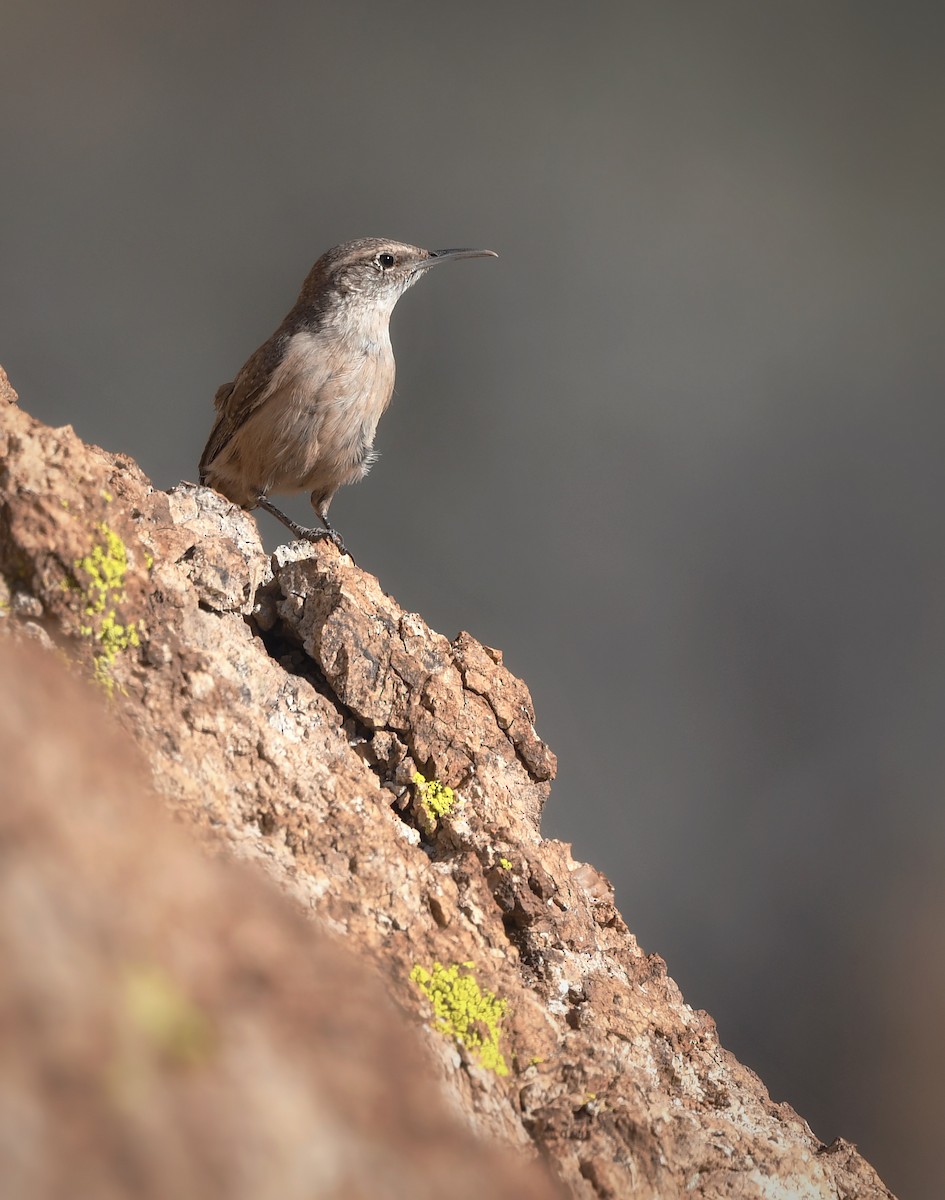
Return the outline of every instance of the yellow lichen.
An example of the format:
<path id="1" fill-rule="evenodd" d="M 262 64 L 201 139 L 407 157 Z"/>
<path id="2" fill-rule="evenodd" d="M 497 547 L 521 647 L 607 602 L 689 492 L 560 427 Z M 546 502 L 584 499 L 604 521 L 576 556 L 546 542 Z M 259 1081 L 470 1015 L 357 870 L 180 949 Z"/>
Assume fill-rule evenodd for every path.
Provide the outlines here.
<path id="1" fill-rule="evenodd" d="M 484 1068 L 504 1077 L 510 1070 L 500 1049 L 501 1024 L 507 1009 L 507 1001 L 496 997 L 490 990 L 483 991 L 474 976 L 468 969 L 474 967 L 471 962 L 446 966 L 435 961 L 430 970 L 416 964 L 409 975 L 433 1006 L 435 1018 L 434 1027 L 447 1036 L 454 1038 L 468 1049 Z M 467 973 L 460 974 L 461 967 L 467 968 Z"/>
<path id="2" fill-rule="evenodd" d="M 513 865 L 511 861 L 508 858 L 501 856 L 498 860 L 499 865 L 502 869 L 506 870 L 510 870 Z"/>
<path id="3" fill-rule="evenodd" d="M 430 825 L 435 826 L 437 820 L 451 812 L 456 802 L 456 797 L 453 789 L 434 779 L 428 780 L 418 771 L 413 775 L 412 780 L 417 789 L 417 793 L 421 807 Z"/>
<path id="4" fill-rule="evenodd" d="M 184 993 L 173 979 L 160 967 L 141 964 L 129 968 L 123 981 L 122 997 L 124 1010 L 131 1027 L 151 1051 L 168 1060 L 183 1064 L 195 1064 L 205 1059 L 212 1047 L 213 1039 L 210 1020 Z"/>
<path id="5" fill-rule="evenodd" d="M 75 562 L 75 571 L 87 581 L 79 586 L 85 602 L 84 611 L 87 620 L 78 626 L 80 635 L 95 642 L 98 647 L 95 657 L 94 675 L 97 680 L 110 695 L 114 688 L 111 669 L 119 653 L 141 644 L 136 625 L 125 625 L 116 618 L 116 606 L 125 599 L 124 586 L 128 568 L 127 549 L 121 537 L 103 521 L 97 526 L 102 536 L 102 541 L 94 545 L 90 553 Z"/>

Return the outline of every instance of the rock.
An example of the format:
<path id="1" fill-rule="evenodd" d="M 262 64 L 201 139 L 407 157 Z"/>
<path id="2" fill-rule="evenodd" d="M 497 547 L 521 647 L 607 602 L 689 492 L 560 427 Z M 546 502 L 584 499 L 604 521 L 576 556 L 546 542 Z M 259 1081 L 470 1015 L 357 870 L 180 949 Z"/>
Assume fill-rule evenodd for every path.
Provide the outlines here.
<path id="1" fill-rule="evenodd" d="M 659 957 L 644 955 L 618 913 L 607 878 L 540 833 L 540 814 L 554 775 L 554 757 L 538 736 L 529 691 L 504 668 L 501 654 L 464 632 L 451 642 L 399 607 L 374 579 L 329 543 L 294 543 L 266 557 L 251 518 L 206 489 L 187 486 L 156 493 L 132 461 L 82 444 L 71 429 L 46 429 L 11 402 L 0 407 L 0 594 L 25 598 L 7 606 L 2 628 L 40 627 L 98 686 L 148 764 L 152 786 L 202 843 L 267 875 L 308 917 L 312 941 L 334 935 L 376 973 L 436 1058 L 445 1104 L 487 1143 L 541 1156 L 573 1197 L 889 1197 L 889 1192 L 853 1148 L 826 1148 L 788 1106 L 772 1103 L 760 1081 L 720 1047 L 712 1019 L 687 1007 Z"/>
<path id="2" fill-rule="evenodd" d="M 494 1196 L 548 1200 L 559 1194 L 541 1170 L 473 1137 L 444 1095 L 416 1026 L 391 1001 L 385 980 L 346 945 L 318 930 L 258 871 L 206 855 L 170 820 L 146 785 L 144 765 L 111 721 L 100 699 L 67 673 L 56 655 L 15 648 L 7 638 L 0 646 L 0 669 L 9 686 L 0 691 L 0 748 L 5 768 L 0 786 L 0 1012 L 5 1036 L 0 1102 L 0 1190 L 6 1200 L 43 1200 L 66 1196 L 132 1196 L 139 1200 L 255 1200 L 259 1197 L 335 1200 L 382 1195 L 404 1200 Z"/>

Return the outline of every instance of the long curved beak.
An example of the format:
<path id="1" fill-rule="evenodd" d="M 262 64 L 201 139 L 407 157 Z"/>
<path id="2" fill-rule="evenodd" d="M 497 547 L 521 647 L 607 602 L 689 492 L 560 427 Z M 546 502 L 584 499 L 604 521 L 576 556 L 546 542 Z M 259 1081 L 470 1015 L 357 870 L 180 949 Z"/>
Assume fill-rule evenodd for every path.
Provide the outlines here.
<path id="1" fill-rule="evenodd" d="M 460 258 L 485 257 L 498 257 L 495 251 L 488 250 L 465 248 L 455 248 L 429 252 L 430 257 L 418 263 L 418 268 L 425 269 L 442 262 Z"/>

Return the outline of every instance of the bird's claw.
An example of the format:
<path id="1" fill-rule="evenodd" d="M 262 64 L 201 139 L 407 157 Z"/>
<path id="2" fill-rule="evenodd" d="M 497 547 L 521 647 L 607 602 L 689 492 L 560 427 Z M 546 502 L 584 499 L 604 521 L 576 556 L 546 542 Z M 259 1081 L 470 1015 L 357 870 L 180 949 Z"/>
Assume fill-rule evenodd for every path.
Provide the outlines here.
<path id="1" fill-rule="evenodd" d="M 303 539 L 313 542 L 329 539 L 339 550 L 342 555 L 348 555 L 343 539 L 339 533 L 333 529 L 308 529 L 301 532 L 300 535 Z"/>

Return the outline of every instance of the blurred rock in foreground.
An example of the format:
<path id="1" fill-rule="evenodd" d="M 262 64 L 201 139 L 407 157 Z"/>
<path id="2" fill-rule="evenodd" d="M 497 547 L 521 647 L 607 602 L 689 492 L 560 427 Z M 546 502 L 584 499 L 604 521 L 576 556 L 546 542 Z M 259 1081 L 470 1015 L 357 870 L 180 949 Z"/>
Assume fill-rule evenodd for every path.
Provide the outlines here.
<path id="1" fill-rule="evenodd" d="M 0 798 L 0 1011 L 7 1048 L 0 1074 L 0 1190 L 4 1196 L 496 1196 L 810 1198 L 889 1198 L 877 1175 L 847 1142 L 821 1143 L 792 1109 L 772 1102 L 758 1079 L 720 1047 L 711 1018 L 687 1007 L 659 957 L 643 954 L 615 908 L 609 881 L 538 831 L 556 762 L 537 734 L 530 695 L 495 652 L 464 632 L 451 642 L 405 611 L 334 545 L 294 543 L 267 557 L 252 519 L 206 488 L 155 492 L 133 461 L 84 444 L 69 427 L 51 430 L 24 414 L 0 372 L 0 632 L 38 647 L 7 647 L 0 662 Z M 65 658 L 92 683 L 68 680 Z"/>

